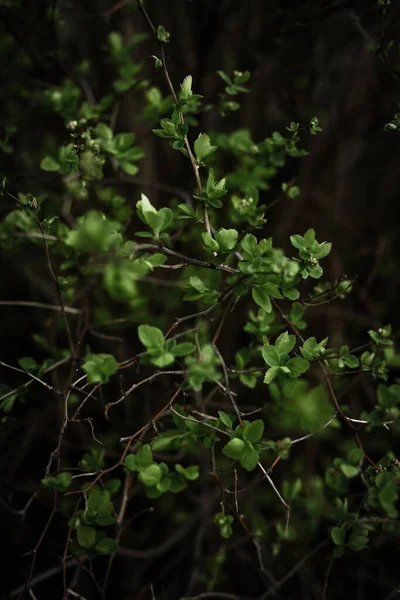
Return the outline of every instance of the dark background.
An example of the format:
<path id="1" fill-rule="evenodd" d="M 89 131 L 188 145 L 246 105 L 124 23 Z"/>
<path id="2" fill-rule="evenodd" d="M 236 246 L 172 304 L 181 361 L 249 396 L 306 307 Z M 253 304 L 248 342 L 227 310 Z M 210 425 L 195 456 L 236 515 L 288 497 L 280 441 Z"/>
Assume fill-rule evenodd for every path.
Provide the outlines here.
<path id="1" fill-rule="evenodd" d="M 332 241 L 334 250 L 326 261 L 326 274 L 333 281 L 343 275 L 356 279 L 351 296 L 345 302 L 329 304 L 316 309 L 309 324 L 318 338 L 329 335 L 332 346 L 351 333 L 354 345 L 365 342 L 365 331 L 391 322 L 395 333 L 399 330 L 399 227 L 398 210 L 400 179 L 399 138 L 382 130 L 398 109 L 399 81 L 395 52 L 389 65 L 370 46 L 381 47 L 387 39 L 400 40 L 398 3 L 394 1 L 384 17 L 377 2 L 234 0 L 149 0 L 145 5 L 154 22 L 163 24 L 172 36 L 165 51 L 172 80 L 178 84 L 189 72 L 193 76 L 194 90 L 213 102 L 221 87 L 215 71 L 250 70 L 250 94 L 243 96 L 242 109 L 221 121 L 214 113 L 204 113 L 199 131 L 250 129 L 256 142 L 292 121 L 307 122 L 317 114 L 324 132 L 306 142 L 309 156 L 287 167 L 289 177 L 294 173 L 302 195 L 291 202 L 279 202 L 269 211 L 265 234 L 274 236 L 275 244 L 288 248 L 288 235 L 315 227 L 318 239 Z M 0 66 L 3 81 L 34 90 L 37 86 L 57 84 L 73 73 L 73 65 L 87 56 L 92 62 L 88 83 L 95 99 L 107 93 L 111 75 L 98 58 L 110 31 L 118 30 L 128 37 L 148 29 L 140 13 L 112 0 L 60 0 L 56 3 L 27 0 L 20 3 L 0 3 L 1 32 L 11 33 L 18 45 L 35 63 L 30 80 L 11 61 Z M 153 583 L 157 600 L 194 595 L 203 591 L 201 576 L 210 554 L 219 546 L 212 526 L 203 526 L 218 505 L 218 493 L 213 488 L 198 505 L 189 492 L 186 509 L 193 512 L 193 520 L 180 525 L 171 519 L 172 501 L 155 520 L 146 513 L 123 542 L 128 551 L 115 560 L 107 598 L 150 599 L 149 583 Z M 23 407 L 5 423 L 0 436 L 3 446 L 1 459 L 2 499 L 0 506 L 3 550 L 1 592 L 17 589 L 27 578 L 30 557 L 20 557 L 36 543 L 48 515 L 49 500 L 34 501 L 24 521 L 6 507 L 21 508 L 36 488 L 53 443 L 54 409 L 46 408 L 53 398 L 46 392 L 34 400 L 29 411 Z M 327 598 L 386 598 L 399 583 L 396 544 L 379 535 L 368 552 L 354 553 L 335 563 Z M 134 202 L 147 185 L 156 204 L 163 205 L 167 196 L 156 189 L 159 182 L 191 192 L 192 176 L 187 161 L 150 134 L 146 124 L 138 124 L 134 131 L 146 153 L 137 182 L 123 188 Z M 230 562 L 221 588 L 229 598 L 260 597 L 265 589 L 254 547 L 239 536 L 229 542 Z M 0 357 L 13 365 L 33 347 L 30 337 L 44 317 L 34 310 L 1 307 Z M 26 191 L 39 186 L 40 175 L 23 160 L 41 136 L 61 125 L 36 115 L 27 115 L 28 129 L 20 137 L 14 154 L 5 158 L 13 187 Z M 301 567 L 276 596 L 283 599 L 321 598 L 331 550 L 325 546 Z M 26 269 L 17 256 L 0 256 L 0 295 L 3 300 L 26 299 Z M 59 562 L 66 521 L 57 515 L 37 557 L 36 573 L 45 572 Z M 325 537 L 320 531 L 304 547 L 290 546 L 278 561 L 272 561 L 270 547 L 264 548 L 268 568 L 279 580 Z M 121 101 L 116 130 L 129 132 L 142 101 L 137 92 L 129 92 Z M 158 53 L 152 36 L 138 51 L 150 81 L 168 93 L 161 72 L 155 72 L 149 55 Z M 38 600 L 61 597 L 61 583 L 54 578 L 36 586 Z M 226 352 L 241 333 L 242 322 L 232 323 L 222 342 Z M 66 25 L 62 33 L 55 31 L 51 15 L 54 7 L 63 15 Z M 279 182 L 260 198 L 267 205 L 279 196 Z M 85 577 L 81 593 L 87 598 L 101 597 Z M 85 446 L 78 434 L 70 436 L 71 455 Z M 148 505 L 139 496 L 131 516 Z M 10 98 L 0 90 L 3 105 L 9 107 Z M 102 559 L 93 566 L 98 575 L 103 571 Z M 305 449 L 310 463 L 314 449 L 312 444 Z M 7 384 L 20 383 L 7 373 Z M 121 415 L 120 428 L 130 429 Z M 2 215 L 9 210 L 3 202 Z"/>

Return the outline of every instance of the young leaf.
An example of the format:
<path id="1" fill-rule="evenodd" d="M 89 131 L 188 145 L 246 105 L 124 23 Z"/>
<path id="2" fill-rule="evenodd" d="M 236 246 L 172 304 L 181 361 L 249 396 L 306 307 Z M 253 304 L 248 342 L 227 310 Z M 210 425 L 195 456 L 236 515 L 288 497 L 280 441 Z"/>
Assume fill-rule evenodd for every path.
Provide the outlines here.
<path id="1" fill-rule="evenodd" d="M 250 423 L 245 427 L 244 432 L 244 437 L 248 442 L 253 443 L 257 442 L 262 437 L 264 430 L 264 422 L 260 419 Z"/>
<path id="2" fill-rule="evenodd" d="M 141 342 L 148 350 L 158 350 L 161 352 L 164 346 L 164 336 L 161 330 L 155 327 L 147 325 L 140 325 L 138 328 L 138 335 Z"/>
<path id="3" fill-rule="evenodd" d="M 264 383 L 269 384 L 276 378 L 281 369 L 279 366 L 272 366 L 266 373 L 264 379 Z"/>
<path id="4" fill-rule="evenodd" d="M 264 361 L 271 367 L 276 367 L 280 365 L 280 356 L 276 348 L 275 347 L 268 344 L 267 344 L 263 346 L 261 350 Z"/>
<path id="5" fill-rule="evenodd" d="M 210 139 L 208 135 L 201 133 L 198 137 L 194 143 L 194 149 L 197 160 L 201 164 L 202 160 L 217 150 L 217 146 L 212 146 L 210 143 Z"/>
<path id="6" fill-rule="evenodd" d="M 227 251 L 231 251 L 235 246 L 237 242 L 238 236 L 238 231 L 234 229 L 224 229 L 222 228 L 215 233 L 215 238 L 222 250 Z"/>
<path id="7" fill-rule="evenodd" d="M 246 470 L 250 471 L 254 470 L 258 463 L 260 459 L 259 453 L 257 452 L 251 444 L 245 446 L 245 450 L 240 459 L 240 463 Z"/>
<path id="8" fill-rule="evenodd" d="M 233 423 L 232 419 L 229 415 L 222 411 L 218 411 L 218 414 L 221 421 L 224 425 L 230 429 L 232 428 Z"/>
<path id="9" fill-rule="evenodd" d="M 187 100 L 192 94 L 192 77 L 193 76 L 190 75 L 186 76 L 183 82 L 180 87 L 181 87 L 181 94 L 180 96 L 182 100 Z"/>
<path id="10" fill-rule="evenodd" d="M 245 451 L 246 447 L 245 442 L 238 438 L 233 438 L 221 451 L 227 456 L 234 459 L 240 459 L 243 455 Z"/>
<path id="11" fill-rule="evenodd" d="M 334 543 L 339 546 L 343 545 L 345 541 L 345 531 L 343 528 L 339 527 L 333 527 L 331 531 L 331 536 Z"/>
<path id="12" fill-rule="evenodd" d="M 286 354 L 290 353 L 293 349 L 295 345 L 296 341 L 296 337 L 293 335 L 289 335 L 287 331 L 279 335 L 275 342 L 275 347 L 279 354 Z"/>
<path id="13" fill-rule="evenodd" d="M 143 482 L 145 486 L 152 487 L 157 485 L 160 481 L 162 477 L 162 473 L 161 469 L 159 465 L 154 463 L 144 468 L 139 470 L 139 480 Z"/>
<path id="14" fill-rule="evenodd" d="M 150 445 L 146 444 L 139 448 L 139 449 L 136 454 L 136 464 L 139 469 L 147 467 L 153 463 L 153 457 Z"/>
<path id="15" fill-rule="evenodd" d="M 257 305 L 259 305 L 265 312 L 270 313 L 272 312 L 272 307 L 269 295 L 262 287 L 252 287 L 252 296 Z"/>
<path id="16" fill-rule="evenodd" d="M 310 366 L 308 361 L 301 357 L 296 357 L 291 359 L 287 362 L 285 366 L 289 369 L 291 378 L 296 378 L 303 374 L 303 373 L 307 371 Z"/>
<path id="17" fill-rule="evenodd" d="M 43 170 L 53 172 L 58 171 L 61 167 L 59 163 L 54 159 L 48 156 L 46 156 L 41 162 L 39 167 Z"/>
<path id="18" fill-rule="evenodd" d="M 119 546 L 118 542 L 114 539 L 110 538 L 105 538 L 96 544 L 95 549 L 102 555 L 107 555 L 112 554 L 118 550 Z"/>
<path id="19" fill-rule="evenodd" d="M 93 528 L 86 525 L 81 525 L 77 530 L 77 538 L 79 545 L 85 548 L 90 548 L 94 546 L 96 542 L 96 530 Z"/>

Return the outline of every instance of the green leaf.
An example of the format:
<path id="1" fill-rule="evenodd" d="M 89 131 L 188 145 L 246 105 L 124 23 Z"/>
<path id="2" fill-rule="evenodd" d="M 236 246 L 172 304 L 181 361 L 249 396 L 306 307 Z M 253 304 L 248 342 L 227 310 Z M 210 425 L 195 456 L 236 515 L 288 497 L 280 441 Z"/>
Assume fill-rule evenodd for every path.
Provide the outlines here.
<path id="1" fill-rule="evenodd" d="M 271 367 L 275 367 L 280 366 L 280 356 L 276 348 L 275 347 L 268 344 L 267 344 L 263 346 L 261 350 L 263 358 L 267 365 Z"/>
<path id="2" fill-rule="evenodd" d="M 147 467 L 139 470 L 139 480 L 143 482 L 145 486 L 151 487 L 156 486 L 160 481 L 162 477 L 162 472 L 160 466 L 155 463 Z"/>
<path id="3" fill-rule="evenodd" d="M 61 165 L 54 159 L 48 156 L 46 156 L 41 162 L 39 167 L 43 170 L 53 172 L 58 171 L 61 167 Z"/>
<path id="4" fill-rule="evenodd" d="M 269 295 L 262 287 L 252 287 L 252 296 L 257 305 L 259 305 L 265 312 L 270 313 L 272 312 L 272 307 Z"/>
<path id="5" fill-rule="evenodd" d="M 291 359 L 287 362 L 285 366 L 290 370 L 290 376 L 293 378 L 297 378 L 308 370 L 310 366 L 310 363 L 302 357 L 296 357 Z"/>
<path id="6" fill-rule="evenodd" d="M 364 535 L 355 533 L 352 533 L 346 545 L 350 550 L 355 551 L 360 551 L 364 549 L 368 546 L 368 535 Z"/>
<path id="7" fill-rule="evenodd" d="M 139 448 L 136 454 L 136 464 L 138 469 L 147 467 L 153 463 L 153 457 L 151 448 L 149 444 L 146 444 Z"/>
<path id="8" fill-rule="evenodd" d="M 124 464 L 128 470 L 133 471 L 137 471 L 138 469 L 136 461 L 136 456 L 132 454 L 129 454 L 125 459 Z"/>
<path id="9" fill-rule="evenodd" d="M 287 331 L 283 332 L 276 340 L 274 345 L 279 354 L 287 354 L 292 351 L 295 345 L 296 341 L 296 337 L 293 335 L 289 335 Z M 274 365 L 269 365 L 272 366 Z"/>
<path id="10" fill-rule="evenodd" d="M 210 143 L 210 139 L 207 134 L 201 133 L 198 137 L 194 143 L 194 149 L 196 157 L 198 162 L 202 162 L 203 159 L 210 155 L 217 150 L 217 146 L 212 146 Z"/>
<path id="11" fill-rule="evenodd" d="M 233 422 L 231 417 L 229 415 L 222 411 L 218 411 L 219 418 L 224 425 L 230 429 L 232 429 Z"/>
<path id="12" fill-rule="evenodd" d="M 186 76 L 183 82 L 180 87 L 181 87 L 181 91 L 180 98 L 183 100 L 187 100 L 192 94 L 192 77 L 193 76 L 190 75 Z"/>
<path id="13" fill-rule="evenodd" d="M 103 538 L 97 545 L 96 543 L 95 549 L 102 555 L 107 555 L 112 554 L 118 550 L 119 546 L 118 542 L 114 539 L 110 538 Z"/>
<path id="14" fill-rule="evenodd" d="M 220 250 L 219 244 L 217 242 L 208 232 L 204 232 L 200 235 L 202 235 L 202 239 L 204 244 L 210 251 L 217 252 Z"/>
<path id="15" fill-rule="evenodd" d="M 77 530 L 77 538 L 79 545 L 85 548 L 90 548 L 94 546 L 96 542 L 96 530 L 92 527 L 85 525 L 81 525 Z"/>
<path id="16" fill-rule="evenodd" d="M 162 352 L 164 353 L 157 355 L 159 356 L 152 356 L 151 360 L 152 364 L 153 364 L 158 367 L 163 368 L 172 364 L 175 360 L 175 358 L 173 354 L 169 352 Z"/>
<path id="17" fill-rule="evenodd" d="M 152 448 L 155 452 L 164 450 L 169 449 L 173 446 L 175 441 L 179 441 L 179 443 L 189 434 L 185 433 L 177 433 L 174 431 L 166 432 L 162 434 L 158 437 L 152 441 Z"/>
<path id="18" fill-rule="evenodd" d="M 222 450 L 223 454 L 233 459 L 239 459 L 243 456 L 246 449 L 246 446 L 244 441 L 238 438 L 233 438 Z"/>
<path id="19" fill-rule="evenodd" d="M 154 230 L 157 228 L 159 222 L 157 212 L 155 208 L 144 194 L 141 194 L 141 200 L 137 201 L 136 207 L 137 213 L 140 219 Z"/>
<path id="20" fill-rule="evenodd" d="M 29 357 L 25 357 L 21 359 L 18 362 L 22 369 L 23 369 L 28 372 L 33 374 L 37 372 L 39 366 L 33 358 Z"/>
<path id="21" fill-rule="evenodd" d="M 345 531 L 343 528 L 339 527 L 333 527 L 331 531 L 331 537 L 333 541 L 337 546 L 341 546 L 344 544 L 345 540 Z"/>
<path id="22" fill-rule="evenodd" d="M 161 25 L 159 25 L 157 29 L 157 37 L 160 42 L 164 43 L 168 43 L 170 38 L 170 33 Z"/>
<path id="23" fill-rule="evenodd" d="M 346 358 L 345 361 L 346 366 L 352 369 L 359 367 L 359 361 L 357 357 L 349 354 Z"/>
<path id="24" fill-rule="evenodd" d="M 224 228 L 218 230 L 215 234 L 215 238 L 222 250 L 227 251 L 231 251 L 235 246 L 237 242 L 238 236 L 238 231 L 234 229 L 222 229 Z"/>
<path id="25" fill-rule="evenodd" d="M 264 379 L 264 383 L 269 384 L 276 378 L 281 369 L 279 366 L 272 366 L 266 373 Z"/>
<path id="26" fill-rule="evenodd" d="M 359 475 L 359 469 L 356 467 L 352 465 L 344 463 L 342 463 L 339 468 L 345 476 L 347 478 L 352 478 L 358 475 Z"/>
<path id="27" fill-rule="evenodd" d="M 244 437 L 248 442 L 253 443 L 257 442 L 262 437 L 264 430 L 264 422 L 260 419 L 250 423 L 245 427 L 244 432 Z"/>
<path id="28" fill-rule="evenodd" d="M 257 452 L 251 444 L 246 444 L 245 450 L 240 459 L 240 463 L 246 470 L 251 471 L 255 469 L 260 459 L 259 453 Z"/>
<path id="29" fill-rule="evenodd" d="M 158 350 L 161 352 L 164 346 L 164 336 L 161 330 L 155 327 L 147 325 L 140 325 L 138 328 L 138 336 L 142 344 L 149 350 Z"/>
<path id="30" fill-rule="evenodd" d="M 72 474 L 69 472 L 62 472 L 53 477 L 47 477 L 42 480 L 43 485 L 52 489 L 62 492 L 66 490 L 71 485 L 72 479 Z"/>
<path id="31" fill-rule="evenodd" d="M 157 69 L 162 67 L 162 62 L 158 57 L 154 55 L 150 55 L 150 57 L 154 59 L 155 62 L 154 67 Z"/>
<path id="32" fill-rule="evenodd" d="M 122 241 L 122 236 L 118 231 L 121 227 L 121 223 L 109 220 L 105 215 L 97 211 L 90 210 L 84 215 L 78 218 L 75 223 L 73 229 L 69 231 L 64 243 L 79 252 L 97 252 L 104 253 L 119 245 Z"/>
<path id="33" fill-rule="evenodd" d="M 111 479 L 106 482 L 106 487 L 110 494 L 114 494 L 114 493 L 118 492 L 121 486 L 121 480 L 116 478 L 112 478 L 114 479 Z"/>
<path id="34" fill-rule="evenodd" d="M 114 148 L 117 155 L 122 153 L 132 146 L 133 143 L 136 136 L 132 133 L 121 133 L 116 135 L 114 139 Z"/>
<path id="35" fill-rule="evenodd" d="M 118 363 L 112 355 L 106 354 L 90 354 L 84 358 L 85 360 L 82 366 L 82 370 L 87 374 L 87 379 L 88 383 L 105 383 L 109 381 L 110 376 L 114 374 L 118 369 Z"/>
<path id="36" fill-rule="evenodd" d="M 185 343 L 178 344 L 175 346 L 171 348 L 171 353 L 175 356 L 181 357 L 182 356 L 186 356 L 193 353 L 196 349 L 196 345 L 190 342 L 183 342 Z"/>
<path id="37" fill-rule="evenodd" d="M 196 480 L 199 476 L 199 466 L 197 465 L 190 466 L 185 468 L 178 464 L 176 464 L 175 467 L 176 471 L 187 479 L 191 481 L 192 481 Z"/>
<path id="38" fill-rule="evenodd" d="M 293 246 L 297 249 L 299 250 L 303 250 L 306 248 L 306 244 L 304 239 L 301 235 L 297 234 L 290 236 L 290 241 Z"/>
<path id="39" fill-rule="evenodd" d="M 242 248 L 250 257 L 255 258 L 257 254 L 257 239 L 254 235 L 250 234 L 246 234 L 246 235 L 241 242 L 241 246 Z"/>

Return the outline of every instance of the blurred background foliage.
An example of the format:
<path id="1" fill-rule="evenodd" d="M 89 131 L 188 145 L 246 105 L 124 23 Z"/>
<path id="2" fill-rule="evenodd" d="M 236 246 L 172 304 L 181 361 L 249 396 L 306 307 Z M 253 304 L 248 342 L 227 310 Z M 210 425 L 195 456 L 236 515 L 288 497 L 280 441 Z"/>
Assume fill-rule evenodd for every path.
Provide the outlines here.
<path id="1" fill-rule="evenodd" d="M 191 121 L 202 131 L 214 134 L 219 146 L 227 149 L 223 167 L 228 174 L 236 168 L 235 153 L 240 144 L 256 144 L 293 122 L 307 123 L 317 114 L 324 132 L 305 138 L 306 158 L 291 158 L 275 178 L 261 170 L 260 204 L 266 204 L 267 222 L 262 231 L 289 252 L 289 235 L 314 227 L 320 240 L 331 240 L 334 249 L 325 262 L 325 274 L 331 282 L 345 276 L 356 281 L 349 296 L 307 312 L 308 333 L 320 339 L 329 336 L 331 346 L 366 343 L 366 331 L 391 322 L 396 339 L 400 330 L 398 305 L 400 281 L 398 199 L 400 183 L 400 145 L 396 132 L 384 131 L 384 126 L 393 120 L 400 100 L 400 27 L 398 2 L 230 0 L 148 0 L 145 5 L 154 22 L 165 26 L 172 38 L 165 51 L 172 80 L 177 83 L 191 73 L 195 92 L 203 94 L 204 110 Z M 77 90 L 86 99 L 88 115 L 96 104 L 113 91 L 117 93 L 110 119 L 116 132 L 133 132 L 145 158 L 138 159 L 139 172 L 117 175 L 109 165 L 95 193 L 82 198 L 82 211 L 107 199 L 107 184 L 123 199 L 111 205 L 116 219 L 126 221 L 141 192 L 146 193 L 157 208 L 191 195 L 193 186 L 189 162 L 150 132 L 171 106 L 163 76 L 150 57 L 158 50 L 134 1 L 98 0 L 0 0 L 0 129 L 1 175 L 7 176 L 10 189 L 23 194 L 46 195 L 69 224 L 71 200 L 57 175 L 39 168 L 43 155 L 55 156 L 61 139 L 67 143 L 63 121 L 76 116 Z M 157 505 L 156 515 L 148 512 L 148 499 L 135 495 L 130 517 L 144 511 L 124 540 L 125 552 L 116 558 L 109 586 L 113 598 L 151 599 L 150 584 L 154 584 L 157 600 L 194 595 L 203 590 L 222 589 L 239 597 L 261 597 L 268 578 L 282 579 L 310 550 L 313 554 L 271 598 L 321 598 L 330 558 L 328 547 L 318 545 L 324 538 L 324 474 L 333 456 L 343 456 L 352 446 L 345 433 L 338 440 L 335 428 L 296 447 L 276 471 L 276 481 L 292 504 L 293 540 L 282 528 L 282 513 L 272 491 L 255 475 L 242 495 L 241 510 L 249 516 L 253 529 L 269 539 L 262 553 L 268 563 L 260 570 L 259 557 L 242 532 L 223 543 L 211 521 L 218 506 L 219 490 L 204 486 L 181 497 L 165 496 Z M 33 504 L 24 522 L 7 509 L 8 503 L 21 507 L 35 490 L 57 435 L 54 429 L 56 409 L 48 392 L 44 390 L 3 420 L 1 470 L 4 563 L 11 583 L 1 591 L 15 590 L 25 579 L 29 565 L 20 556 L 36 543 L 49 509 L 45 499 Z M 335 563 L 327 597 L 385 598 L 398 583 L 394 537 L 381 534 L 366 553 L 355 553 Z M 283 402 L 263 385 L 252 390 L 242 387 L 247 411 L 267 403 L 266 417 L 274 437 L 296 436 L 319 429 L 333 413 L 323 388 L 317 382 L 298 384 Z M 142 283 L 128 316 L 133 324 L 109 328 L 110 335 L 123 336 L 123 341 L 92 337 L 89 343 L 100 352 L 112 352 L 120 362 L 138 351 L 135 326 L 150 314 L 152 323 L 164 328 L 173 320 L 179 295 L 167 274 L 160 280 L 150 277 Z M 1 300 L 52 301 L 54 295 L 41 248 L 32 246 L 28 253 L 4 249 L 0 255 Z M 51 315 L 44 318 L 41 310 L 1 306 L 0 356 L 13 365 L 23 356 L 38 355 L 38 332 L 53 345 L 59 333 Z M 166 402 L 168 387 L 155 383 L 141 392 L 140 407 L 127 405 L 115 414 L 112 432 L 102 418 L 103 406 L 90 407 L 103 439 L 130 434 L 133 424 L 152 418 L 155 397 Z M 217 104 L 225 86 L 217 72 L 250 71 L 249 93 L 241 97 L 242 108 L 222 118 L 210 106 Z M 222 335 L 220 348 L 227 360 L 234 361 L 234 350 L 246 345 L 247 304 Z M 58 514 L 36 563 L 37 572 L 46 571 L 61 551 L 66 521 Z M 119 316 L 121 296 L 127 283 L 124 279 L 120 297 L 104 301 L 104 291 L 94 289 L 97 325 Z M 92 445 L 90 434 L 72 426 L 68 439 L 69 459 L 76 462 Z M 374 405 L 372 388 L 364 380 L 346 388 L 344 403 L 362 409 L 365 400 Z M 380 455 L 398 446 L 398 437 L 372 435 L 368 448 Z M 43 584 L 43 597 L 61 597 L 59 585 L 50 579 Z M 291 199 L 282 194 L 282 183 L 289 179 L 301 192 Z M 100 597 L 88 577 L 81 592 L 86 598 Z M 350 482 L 355 499 L 362 497 L 362 483 Z M 1 198 L 0 219 L 9 213 L 9 199 Z M 307 498 L 297 502 L 299 480 Z M 20 385 L 20 378 L 10 376 L 9 384 Z M 225 399 L 216 397 L 215 406 L 223 408 Z M 190 233 L 183 233 L 182 244 L 190 243 Z M 393 381 L 400 364 L 394 357 Z M 209 459 L 202 457 L 206 479 Z M 94 563 L 96 574 L 103 568 Z"/>

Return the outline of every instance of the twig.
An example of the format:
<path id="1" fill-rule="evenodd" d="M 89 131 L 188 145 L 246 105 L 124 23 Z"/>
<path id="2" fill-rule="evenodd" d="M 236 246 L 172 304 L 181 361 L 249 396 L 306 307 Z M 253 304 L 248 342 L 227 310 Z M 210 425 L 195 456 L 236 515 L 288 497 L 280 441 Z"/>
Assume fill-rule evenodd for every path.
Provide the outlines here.
<path id="1" fill-rule="evenodd" d="M 56 311 L 59 312 L 61 311 L 61 307 L 57 305 L 54 305 L 37 302 L 25 301 L 0 301 L 0 306 L 23 306 L 36 308 Z M 81 314 L 82 310 L 80 309 L 68 307 L 65 306 L 64 309 L 65 313 L 72 314 Z"/>
<path id="2" fill-rule="evenodd" d="M 325 540 L 319 544 L 315 547 L 302 558 L 288 573 L 271 588 L 264 594 L 260 598 L 260 600 L 265 600 L 275 594 L 277 590 L 279 590 L 307 561 L 324 547 L 328 544 L 328 540 Z"/>
<path id="3" fill-rule="evenodd" d="M 224 264 L 216 265 L 213 263 L 208 262 L 189 257 L 179 252 L 170 249 L 163 245 L 150 244 L 142 243 L 144 244 L 139 244 L 134 247 L 130 256 L 131 259 L 133 255 L 137 250 L 151 250 L 163 253 L 177 258 L 189 264 L 200 267 L 216 270 L 218 270 L 232 274 L 236 273 L 240 273 L 239 269 L 234 268 Z"/>
<path id="4" fill-rule="evenodd" d="M 53 391 L 58 394 L 63 393 L 57 390 L 56 390 L 51 386 L 25 369 L 21 369 L 8 364 L 0 360 L 0 366 L 2 366 L 14 371 L 21 373 L 28 376 L 29 377 L 33 380 L 39 383 L 43 386 L 45 387 L 49 390 Z M 6 392 L 9 396 L 12 392 Z"/>
<path id="5" fill-rule="evenodd" d="M 186 135 L 184 140 L 186 149 L 193 171 L 198 191 L 198 195 L 202 193 L 202 185 L 199 173 L 199 168 L 194 157 L 187 135 Z M 158 43 L 160 48 L 163 73 L 176 106 L 178 103 L 178 98 L 171 80 L 167 67 L 163 43 L 159 41 Z M 144 6 L 143 0 L 139 0 L 139 8 L 144 16 L 149 25 L 150 28 L 157 39 L 157 32 L 153 23 Z M 203 215 L 205 227 L 210 236 L 212 235 L 207 209 L 204 203 L 203 206 Z M 184 124 L 184 120 L 182 112 L 180 112 L 180 119 L 182 124 Z"/>
<path id="6" fill-rule="evenodd" d="M 157 378 L 162 375 L 185 375 L 185 371 L 180 370 L 178 371 L 157 371 L 150 376 L 133 385 L 115 402 L 109 403 L 105 406 L 105 417 L 108 418 L 108 413 L 110 408 L 119 404 L 125 400 L 134 390 L 146 383 L 151 383 Z"/>

